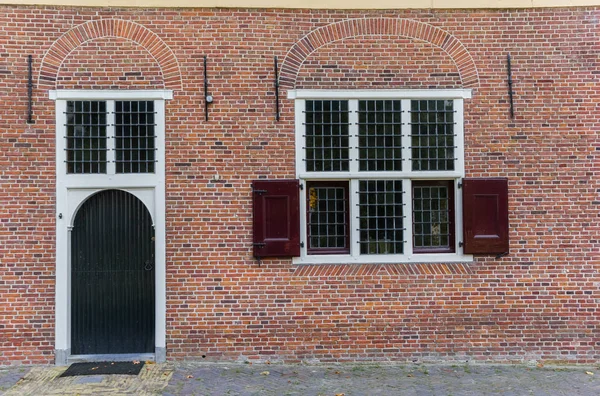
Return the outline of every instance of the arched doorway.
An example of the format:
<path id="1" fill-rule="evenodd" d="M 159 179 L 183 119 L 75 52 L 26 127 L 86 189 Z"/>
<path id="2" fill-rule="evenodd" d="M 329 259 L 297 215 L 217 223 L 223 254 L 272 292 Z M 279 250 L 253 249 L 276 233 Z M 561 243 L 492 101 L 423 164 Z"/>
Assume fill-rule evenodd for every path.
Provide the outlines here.
<path id="1" fill-rule="evenodd" d="M 75 217 L 71 234 L 71 355 L 141 353 L 155 352 L 155 286 L 154 229 L 151 216 L 144 204 L 132 194 L 119 190 L 104 190 L 93 195 L 82 204 Z"/>

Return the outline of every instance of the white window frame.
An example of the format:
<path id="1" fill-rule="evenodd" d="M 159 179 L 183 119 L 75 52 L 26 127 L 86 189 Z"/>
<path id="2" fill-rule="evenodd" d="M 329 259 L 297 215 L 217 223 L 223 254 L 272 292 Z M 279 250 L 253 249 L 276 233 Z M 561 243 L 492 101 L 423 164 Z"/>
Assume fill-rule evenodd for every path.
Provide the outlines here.
<path id="1" fill-rule="evenodd" d="M 464 254 L 461 242 L 463 229 L 462 218 L 462 195 L 457 183 L 465 176 L 464 165 L 464 99 L 470 99 L 472 94 L 470 89 L 449 89 L 447 90 L 294 90 L 288 92 L 288 99 L 295 99 L 296 176 L 302 185 L 311 180 L 332 180 L 349 181 L 350 254 L 308 254 L 306 209 L 307 192 L 305 187 L 300 193 L 300 212 L 301 255 L 293 260 L 296 264 L 385 263 L 423 263 L 464 262 L 473 260 L 473 256 Z M 403 137 L 402 151 L 403 171 L 362 172 L 358 170 L 358 161 L 351 161 L 347 172 L 306 172 L 304 111 L 306 100 L 349 100 L 349 123 L 354 125 L 358 122 L 356 105 L 359 100 L 401 100 Z M 360 254 L 359 232 L 356 221 L 359 216 L 359 209 L 356 203 L 359 180 L 399 179 L 403 181 L 405 224 L 403 254 Z M 410 143 L 410 111 L 410 101 L 415 99 L 428 100 L 453 100 L 455 112 L 455 169 L 451 171 L 412 171 L 409 160 L 411 156 Z M 453 253 L 413 253 L 412 220 L 412 180 L 454 180 L 455 249 Z M 349 145 L 350 149 L 350 158 L 358 158 L 358 137 L 351 132 Z"/>
<path id="2" fill-rule="evenodd" d="M 55 348 L 57 364 L 66 364 L 71 357 L 70 349 L 71 335 L 70 313 L 71 309 L 71 291 L 70 234 L 77 211 L 90 196 L 102 190 L 115 189 L 126 191 L 140 199 L 147 208 L 152 218 L 155 234 L 155 353 L 149 357 L 159 361 L 164 361 L 166 356 L 166 248 L 165 203 L 165 101 L 173 98 L 173 91 L 167 90 L 51 90 L 48 97 L 55 101 L 56 121 L 56 280 Z M 107 173 L 67 173 L 66 156 L 66 111 L 67 101 L 78 101 L 105 100 L 111 102 L 124 100 L 153 101 L 155 114 L 155 164 L 153 173 L 115 173 L 115 166 L 109 159 L 111 154 L 107 153 Z M 108 124 L 113 117 L 108 106 Z M 111 148 L 111 139 L 107 139 L 107 151 Z"/>

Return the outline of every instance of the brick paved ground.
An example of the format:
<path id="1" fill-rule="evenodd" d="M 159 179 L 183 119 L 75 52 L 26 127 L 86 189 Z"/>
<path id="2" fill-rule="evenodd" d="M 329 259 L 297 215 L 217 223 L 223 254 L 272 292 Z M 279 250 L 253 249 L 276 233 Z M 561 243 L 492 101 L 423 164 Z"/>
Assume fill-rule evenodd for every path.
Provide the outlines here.
<path id="1" fill-rule="evenodd" d="M 7 395 L 122 395 L 128 394 L 143 395 L 161 394 L 169 396 L 190 395 L 319 395 L 327 396 L 344 395 L 550 395 L 600 395 L 600 367 L 541 367 L 521 365 L 475 365 L 471 364 L 435 365 L 408 364 L 400 365 L 370 364 L 320 365 L 248 364 L 202 363 L 198 362 L 182 363 L 147 364 L 138 376 L 113 375 L 57 378 L 67 368 L 48 366 L 0 368 L 0 393 Z"/>

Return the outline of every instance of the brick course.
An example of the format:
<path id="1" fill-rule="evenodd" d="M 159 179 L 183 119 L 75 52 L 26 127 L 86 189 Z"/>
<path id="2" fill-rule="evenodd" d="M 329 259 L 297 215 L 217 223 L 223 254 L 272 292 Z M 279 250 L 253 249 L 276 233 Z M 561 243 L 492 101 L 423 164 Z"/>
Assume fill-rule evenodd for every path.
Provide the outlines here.
<path id="1" fill-rule="evenodd" d="M 1 6 L 0 11 L 0 308 L 0 364 L 52 362 L 54 349 L 55 204 L 55 104 L 48 99 L 47 89 L 174 89 L 174 99 L 166 103 L 167 266 L 167 351 L 169 359 L 358 361 L 363 360 L 443 360 L 591 362 L 600 361 L 600 227 L 599 223 L 600 129 L 600 9 L 350 11 L 186 9 L 105 9 Z M 294 104 L 285 97 L 290 88 L 473 88 L 473 98 L 465 101 L 465 164 L 468 177 L 506 176 L 510 183 L 511 254 L 498 259 L 486 256 L 465 264 L 314 265 L 294 266 L 290 260 L 268 259 L 259 267 L 252 257 L 250 183 L 255 178 L 294 178 Z M 275 121 L 273 56 L 281 59 L 281 122 Z M 33 124 L 27 124 L 27 57 L 34 56 Z M 207 122 L 204 117 L 202 58 L 207 55 L 210 90 L 214 97 Z M 507 89 L 506 54 L 512 55 L 516 118 L 510 119 Z"/>

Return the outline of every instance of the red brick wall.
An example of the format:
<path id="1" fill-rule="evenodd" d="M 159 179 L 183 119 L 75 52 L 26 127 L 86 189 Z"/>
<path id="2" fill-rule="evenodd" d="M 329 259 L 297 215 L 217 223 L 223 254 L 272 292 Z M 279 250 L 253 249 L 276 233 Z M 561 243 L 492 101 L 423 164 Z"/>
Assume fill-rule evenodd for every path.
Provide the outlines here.
<path id="1" fill-rule="evenodd" d="M 167 352 L 169 358 L 321 360 L 453 360 L 598 362 L 600 337 L 599 149 L 600 109 L 600 9 L 547 9 L 512 11 L 455 11 L 165 10 L 0 7 L 0 364 L 52 362 L 54 345 L 54 179 L 54 103 L 48 99 L 48 88 L 173 88 L 175 97 L 167 105 Z M 294 176 L 294 104 L 285 97 L 288 88 L 473 88 L 473 98 L 465 101 L 466 172 L 468 176 L 507 176 L 510 181 L 511 254 L 503 258 L 481 257 L 467 264 L 293 266 L 289 260 L 264 260 L 260 268 L 251 256 L 250 180 L 257 178 L 289 178 Z M 34 61 L 34 124 L 27 125 L 27 58 L 30 53 Z M 282 62 L 281 122 L 275 122 L 273 56 Z M 510 119 L 506 78 L 506 53 L 512 54 L 515 97 L 515 119 Z M 202 56 L 208 56 L 208 77 L 213 98 L 208 122 L 204 120 Z"/>

